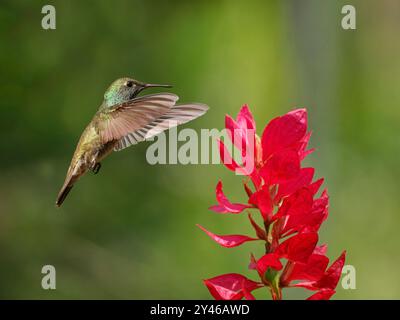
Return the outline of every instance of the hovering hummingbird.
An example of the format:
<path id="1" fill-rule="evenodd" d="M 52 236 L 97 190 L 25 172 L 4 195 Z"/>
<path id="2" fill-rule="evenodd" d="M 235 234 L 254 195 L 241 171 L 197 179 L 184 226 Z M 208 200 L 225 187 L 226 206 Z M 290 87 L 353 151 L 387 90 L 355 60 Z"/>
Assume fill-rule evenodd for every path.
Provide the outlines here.
<path id="1" fill-rule="evenodd" d="M 204 114 L 208 109 L 207 105 L 196 103 L 177 105 L 178 96 L 171 93 L 160 93 L 136 97 L 145 88 L 160 87 L 170 88 L 170 85 L 154 84 L 143 83 L 130 78 L 120 78 L 113 82 L 105 92 L 103 102 L 91 121 L 82 133 L 73 156 L 63 185 L 57 197 L 56 204 L 59 208 L 77 180 L 89 170 L 97 174 L 101 167 L 101 161 L 113 151 L 118 151 L 152 137 L 170 128 L 190 121 Z"/>

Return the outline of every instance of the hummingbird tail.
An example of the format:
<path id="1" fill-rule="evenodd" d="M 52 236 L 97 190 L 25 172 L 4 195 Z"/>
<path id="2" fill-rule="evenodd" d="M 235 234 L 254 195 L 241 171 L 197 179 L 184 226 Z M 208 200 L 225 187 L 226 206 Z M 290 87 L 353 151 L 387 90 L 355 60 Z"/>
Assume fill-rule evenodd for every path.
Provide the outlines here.
<path id="1" fill-rule="evenodd" d="M 57 198 L 56 205 L 58 207 L 60 207 L 64 201 L 71 189 L 72 189 L 73 185 L 64 185 L 60 192 L 59 193 Z"/>

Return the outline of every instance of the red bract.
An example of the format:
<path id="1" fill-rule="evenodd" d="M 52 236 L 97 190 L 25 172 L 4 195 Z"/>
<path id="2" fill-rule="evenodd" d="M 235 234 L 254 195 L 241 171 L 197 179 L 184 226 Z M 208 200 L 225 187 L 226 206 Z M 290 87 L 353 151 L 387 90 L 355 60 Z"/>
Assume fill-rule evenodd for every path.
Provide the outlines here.
<path id="1" fill-rule="evenodd" d="M 290 195 L 298 190 L 302 188 L 310 185 L 314 175 L 314 168 L 304 168 L 300 170 L 298 174 L 295 178 L 287 180 L 287 181 L 280 183 L 278 191 L 274 199 L 274 203 L 278 204 L 283 198 Z M 321 180 L 322 183 L 322 179 Z"/>
<path id="2" fill-rule="evenodd" d="M 251 241 L 258 240 L 257 238 L 252 238 L 247 236 L 241 235 L 217 235 L 207 230 L 203 227 L 200 225 L 196 225 L 205 232 L 209 237 L 222 246 L 225 247 L 229 248 L 238 246 L 244 243 L 245 242 Z"/>
<path id="3" fill-rule="evenodd" d="M 306 137 L 307 123 L 307 114 L 306 109 L 297 109 L 286 114 L 286 115 L 273 119 L 266 127 L 262 135 L 262 141 L 263 157 L 265 161 L 273 155 L 280 151 L 288 148 L 292 148 L 298 152 L 304 152 L 309 138 Z"/>
<path id="4" fill-rule="evenodd" d="M 246 157 L 246 147 L 250 142 L 251 139 L 254 139 L 255 123 L 252 115 L 246 104 L 241 109 L 237 117 L 236 121 L 227 115 L 225 119 L 225 126 L 231 139 L 239 150 L 241 150 L 242 157 Z"/>
<path id="5" fill-rule="evenodd" d="M 223 213 L 239 214 L 247 209 L 259 211 L 261 223 L 258 223 L 249 212 L 248 217 L 257 237 L 253 238 L 245 235 L 217 235 L 198 225 L 208 236 L 223 247 L 235 247 L 249 241 L 260 240 L 264 242 L 265 254 L 258 259 L 252 254 L 249 269 L 257 271 L 260 282 L 252 281 L 239 274 L 232 273 L 205 280 L 205 284 L 215 299 L 254 299 L 251 291 L 260 287 L 266 287 L 274 299 L 282 299 L 282 288 L 301 287 L 315 292 L 308 300 L 329 299 L 335 292 L 345 261 L 345 252 L 328 267 L 329 259 L 326 255 L 326 245 L 317 246 L 319 228 L 328 216 L 329 199 L 326 189 L 318 197 L 317 195 L 324 180 L 320 179 L 313 182 L 315 171 L 313 167 L 301 168 L 301 161 L 314 150 L 307 149 L 311 133 L 307 131 L 307 113 L 305 109 L 297 109 L 274 119 L 266 126 L 260 139 L 255 132 L 256 127 L 254 119 L 247 105 L 241 108 L 236 120 L 226 115 L 225 124 L 231 142 L 240 152 L 240 163 L 235 161 L 223 142 L 219 141 L 221 159 L 227 168 L 239 174 L 247 176 L 244 186 L 248 199 L 242 203 L 231 203 L 222 191 L 222 181 L 218 182 L 216 189 L 217 204 L 210 207 L 214 212 Z M 254 190 L 248 184 L 249 179 L 254 184 Z"/>
<path id="6" fill-rule="evenodd" d="M 346 252 L 344 251 L 337 260 L 333 262 L 331 266 L 326 270 L 320 278 L 314 281 L 303 282 L 295 284 L 294 286 L 306 288 L 310 290 L 331 289 L 335 289 L 340 278 L 342 269 L 344 265 Z"/>
<path id="7" fill-rule="evenodd" d="M 308 298 L 306 299 L 309 300 L 329 300 L 331 296 L 335 293 L 335 291 L 331 289 L 322 289 Z"/>
<path id="8" fill-rule="evenodd" d="M 293 149 L 283 149 L 271 155 L 266 161 L 265 165 L 261 168 L 260 173 L 264 180 L 266 182 L 270 185 L 286 182 L 286 181 L 297 178 L 300 171 L 300 163 L 299 156 L 297 150 Z"/>
<path id="9" fill-rule="evenodd" d="M 263 256 L 257 261 L 256 262 L 256 269 L 260 275 L 262 277 L 268 269 L 269 268 L 271 268 L 277 270 L 281 270 L 283 266 L 282 265 L 279 259 L 281 257 L 280 256 L 274 253 L 268 253 Z"/>
<path id="10" fill-rule="evenodd" d="M 318 233 L 301 233 L 303 234 L 298 234 L 288 239 L 281 243 L 275 251 L 280 257 L 285 258 L 291 261 L 296 262 L 307 263 L 310 256 L 314 250 L 316 245 L 318 241 Z"/>
<path id="11" fill-rule="evenodd" d="M 245 295 L 249 296 L 250 292 L 262 286 L 262 284 L 250 280 L 243 276 L 235 273 L 231 273 L 204 280 L 205 284 L 214 298 L 218 300 L 238 300 L 242 299 Z"/>
<path id="12" fill-rule="evenodd" d="M 248 202 L 253 205 L 257 207 L 262 215 L 264 220 L 266 221 L 271 219 L 272 217 L 273 204 L 272 201 L 269 186 L 265 185 L 255 192 L 250 196 Z"/>
<path id="13" fill-rule="evenodd" d="M 222 188 L 222 183 L 223 182 L 219 181 L 216 188 L 216 198 L 219 205 L 214 205 L 209 208 L 209 209 L 219 213 L 232 213 L 236 214 L 242 212 L 244 209 L 252 207 L 251 206 L 243 204 L 233 203 L 230 202 L 224 194 Z"/>

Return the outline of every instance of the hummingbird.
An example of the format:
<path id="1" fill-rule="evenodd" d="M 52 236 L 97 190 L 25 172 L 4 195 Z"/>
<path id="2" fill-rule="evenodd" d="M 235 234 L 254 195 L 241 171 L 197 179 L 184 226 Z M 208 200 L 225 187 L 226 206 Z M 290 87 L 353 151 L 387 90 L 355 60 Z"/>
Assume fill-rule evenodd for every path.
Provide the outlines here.
<path id="1" fill-rule="evenodd" d="M 172 85 L 144 83 L 128 77 L 124 77 L 116 80 L 109 86 L 104 95 L 104 99 L 98 110 L 81 135 L 69 166 L 64 183 L 58 195 L 56 202 L 57 207 L 61 206 L 70 191 L 79 178 L 89 171 L 97 174 L 101 167 L 101 161 L 112 152 L 121 150 L 150 138 L 172 127 L 186 123 L 204 114 L 208 109 L 207 104 L 193 103 L 177 105 L 179 97 L 172 93 L 161 93 L 138 96 L 141 91 L 148 88 L 158 87 L 171 88 Z"/>

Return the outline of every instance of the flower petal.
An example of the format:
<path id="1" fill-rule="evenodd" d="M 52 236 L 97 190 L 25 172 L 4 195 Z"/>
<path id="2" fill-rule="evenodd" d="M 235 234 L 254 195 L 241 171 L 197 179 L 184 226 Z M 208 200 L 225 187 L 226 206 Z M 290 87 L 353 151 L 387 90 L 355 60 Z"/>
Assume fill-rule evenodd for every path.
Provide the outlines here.
<path id="1" fill-rule="evenodd" d="M 229 248 L 238 246 L 246 242 L 250 241 L 259 240 L 259 239 L 246 236 L 242 235 L 217 235 L 207 230 L 203 227 L 201 225 L 197 224 L 197 226 L 201 229 L 213 240 L 222 246 L 225 247 Z"/>
<path id="2" fill-rule="evenodd" d="M 300 160 L 297 152 L 293 149 L 283 149 L 271 156 L 266 163 L 260 170 L 260 174 L 263 178 L 269 185 L 286 182 L 287 181 L 296 178 L 300 172 Z"/>
<path id="3" fill-rule="evenodd" d="M 307 281 L 294 284 L 293 286 L 298 287 L 302 287 L 311 290 L 329 289 L 334 290 L 338 284 L 345 261 L 346 251 L 344 251 L 339 257 L 338 259 L 333 262 L 331 266 L 327 269 L 322 277 L 317 281 Z"/>
<path id="4" fill-rule="evenodd" d="M 249 157 L 245 155 L 251 147 L 255 152 L 255 123 L 252 115 L 247 106 L 248 105 L 244 105 L 239 112 L 236 122 L 230 115 L 226 115 L 225 120 L 225 127 L 233 144 L 241 151 L 242 157 Z M 254 161 L 254 151 L 251 157 L 253 157 L 252 161 Z"/>
<path id="5" fill-rule="evenodd" d="M 320 188 L 324 181 L 324 179 L 322 178 L 318 180 L 311 184 L 310 184 L 308 188 L 310 189 L 314 196 L 317 192 L 318 192 Z"/>
<path id="6" fill-rule="evenodd" d="M 308 298 L 306 299 L 309 300 L 328 300 L 333 296 L 331 295 L 335 294 L 335 290 L 329 289 L 322 289 Z"/>
<path id="7" fill-rule="evenodd" d="M 245 105 L 243 105 L 238 114 L 237 118 L 237 122 L 240 127 L 249 129 L 254 130 L 256 130 L 256 126 L 253 115 L 252 114 L 246 103 Z"/>
<path id="8" fill-rule="evenodd" d="M 235 273 L 221 275 L 213 278 L 203 280 L 212 296 L 217 300 L 238 300 L 242 299 L 245 294 L 243 291 L 243 287 L 248 293 L 253 290 L 263 286 L 261 283 L 255 282 L 249 279 L 242 275 Z"/>
<path id="9" fill-rule="evenodd" d="M 280 184 L 279 187 L 277 195 L 275 197 L 274 201 L 275 203 L 279 203 L 283 197 L 289 196 L 290 194 L 294 193 L 298 190 L 309 185 L 312 181 L 314 175 L 315 169 L 313 168 L 302 168 L 299 173 L 296 177 L 290 180 L 288 180 Z"/>
<path id="10" fill-rule="evenodd" d="M 304 187 L 293 193 L 290 197 L 285 198 L 276 215 L 276 218 L 286 215 L 294 216 L 292 215 L 300 216 L 307 215 L 311 212 L 313 204 L 313 195 L 309 189 Z"/>
<path id="11" fill-rule="evenodd" d="M 346 251 L 344 251 L 332 264 L 326 271 L 323 277 L 318 281 L 316 285 L 318 288 L 322 288 L 335 289 L 339 281 L 344 264 L 345 263 Z"/>
<path id="12" fill-rule="evenodd" d="M 316 149 L 312 149 L 306 150 L 308 143 L 312 133 L 310 132 L 309 131 L 300 141 L 298 147 L 300 159 L 303 160 L 310 154 Z"/>
<path id="13" fill-rule="evenodd" d="M 214 205 L 209 208 L 209 209 L 219 213 L 235 213 L 233 214 L 241 213 L 244 209 L 248 208 L 252 208 L 251 207 L 250 205 L 235 203 L 231 203 L 227 198 L 223 192 L 222 186 L 222 182 L 220 181 L 219 181 L 216 188 L 216 198 L 219 204 L 220 205 Z"/>
<path id="14" fill-rule="evenodd" d="M 300 148 L 300 143 L 305 135 L 307 128 L 307 113 L 306 109 L 298 109 L 290 112 L 283 116 L 273 119 L 266 127 L 262 135 L 263 158 L 266 160 L 273 154 L 283 149 L 293 146 Z"/>
<path id="15" fill-rule="evenodd" d="M 264 185 L 260 190 L 253 193 L 249 199 L 249 203 L 256 206 L 260 211 L 264 219 L 264 221 L 269 220 L 271 217 L 272 212 L 273 208 L 272 200 L 270 194 L 268 185 Z"/>
<path id="16" fill-rule="evenodd" d="M 277 249 L 276 252 L 280 257 L 284 257 L 291 261 L 298 262 L 307 263 L 310 256 L 313 252 L 318 241 L 318 234 L 315 232 L 308 233 L 303 233 L 295 235 L 281 243 Z"/>
<path id="17" fill-rule="evenodd" d="M 272 268 L 276 270 L 281 270 L 283 266 L 279 260 L 279 256 L 277 254 L 273 253 L 268 253 L 263 256 L 259 259 L 257 261 L 256 268 L 261 277 L 263 276 L 268 269 L 268 268 Z"/>
<path id="18" fill-rule="evenodd" d="M 322 244 L 324 245 L 316 246 L 313 252 L 313 254 L 326 255 L 327 250 L 327 246 L 326 244 Z"/>
<path id="19" fill-rule="evenodd" d="M 323 276 L 327 266 L 329 262 L 329 260 L 326 256 L 317 254 L 312 254 L 308 260 L 306 264 L 300 263 L 295 263 L 289 275 L 286 276 L 286 280 L 289 284 L 289 282 L 295 280 L 307 280 L 314 281 L 318 280 Z"/>
<path id="20" fill-rule="evenodd" d="M 242 289 L 243 295 L 246 300 L 256 300 L 255 298 L 247 288 L 246 286 L 246 282 L 244 279 L 242 282 Z"/>
<path id="21" fill-rule="evenodd" d="M 229 152 L 227 148 L 224 143 L 220 140 L 218 138 L 219 150 L 220 154 L 220 158 L 222 162 L 229 170 L 234 171 L 237 169 L 240 169 L 240 167 L 232 157 Z"/>
<path id="22" fill-rule="evenodd" d="M 241 152 L 242 153 L 245 148 L 246 144 L 246 142 L 243 137 L 243 131 L 232 117 L 226 114 L 225 119 L 225 127 L 229 136 L 230 139 L 236 148 L 238 148 Z"/>

